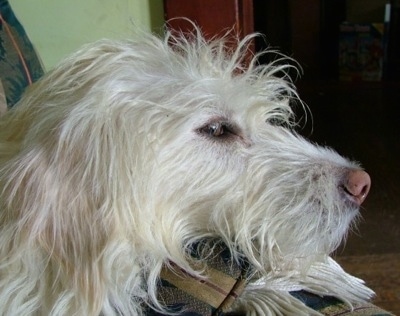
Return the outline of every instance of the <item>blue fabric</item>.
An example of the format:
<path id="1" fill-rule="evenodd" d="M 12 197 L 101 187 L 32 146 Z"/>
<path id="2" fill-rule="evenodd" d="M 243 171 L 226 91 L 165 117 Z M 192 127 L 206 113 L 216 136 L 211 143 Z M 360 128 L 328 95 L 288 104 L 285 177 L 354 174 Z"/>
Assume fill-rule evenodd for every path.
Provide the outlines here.
<path id="1" fill-rule="evenodd" d="M 23 27 L 16 17 L 8 1 L 6 0 L 0 0 L 0 78 L 5 94 L 8 107 L 12 107 L 21 97 L 27 86 L 39 79 L 44 73 L 42 66 L 33 46 L 26 33 Z"/>
<path id="2" fill-rule="evenodd" d="M 353 315 L 374 316 L 390 316 L 391 314 L 387 312 L 372 304 L 366 303 L 355 303 L 352 308 L 341 301 L 333 297 L 329 296 L 322 297 L 305 291 L 297 291 L 295 292 L 291 292 L 291 295 L 296 298 L 302 302 L 307 306 L 319 312 L 323 315 L 336 316 L 349 316 Z"/>

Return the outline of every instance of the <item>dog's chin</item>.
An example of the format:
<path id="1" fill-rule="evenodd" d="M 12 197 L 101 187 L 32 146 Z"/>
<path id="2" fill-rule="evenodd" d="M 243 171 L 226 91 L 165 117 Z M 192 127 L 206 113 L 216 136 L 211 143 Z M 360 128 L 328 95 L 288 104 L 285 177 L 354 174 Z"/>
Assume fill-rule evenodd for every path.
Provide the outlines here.
<path id="1" fill-rule="evenodd" d="M 312 257 L 322 255 L 328 255 L 334 252 L 346 239 L 349 232 L 355 227 L 360 216 L 359 207 L 354 203 L 346 203 L 347 205 L 338 212 L 326 212 L 321 216 L 313 215 L 309 213 L 300 221 L 304 224 L 295 223 L 290 230 L 278 234 L 277 239 L 277 244 L 283 258 L 301 258 Z"/>
<path id="2" fill-rule="evenodd" d="M 333 220 L 325 229 L 321 229 L 319 234 L 319 238 L 315 241 L 320 244 L 319 248 L 320 252 L 328 255 L 335 251 L 347 238 L 349 232 L 356 226 L 358 217 L 360 216 L 359 209 L 357 206 L 353 205 L 344 209 L 343 213 L 338 216 L 337 220 Z"/>

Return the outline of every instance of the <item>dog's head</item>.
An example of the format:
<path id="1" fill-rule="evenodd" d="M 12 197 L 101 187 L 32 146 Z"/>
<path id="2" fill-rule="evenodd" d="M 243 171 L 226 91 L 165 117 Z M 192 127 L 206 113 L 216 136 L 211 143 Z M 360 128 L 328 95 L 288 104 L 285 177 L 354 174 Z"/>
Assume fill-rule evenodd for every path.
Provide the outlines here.
<path id="1" fill-rule="evenodd" d="M 159 262 L 169 259 L 185 266 L 186 248 L 193 242 L 208 235 L 222 237 L 236 255 L 245 255 L 255 266 L 265 270 L 288 259 L 332 251 L 342 239 L 355 216 L 369 185 L 363 173 L 362 193 L 349 188 L 353 173 L 360 175 L 359 167 L 328 149 L 315 146 L 292 132 L 294 119 L 290 104 L 298 98 L 285 73 L 287 66 L 280 64 L 260 65 L 254 60 L 244 68 L 250 37 L 241 42 L 237 51 L 226 50 L 223 39 L 208 43 L 199 35 L 192 41 L 170 35 L 164 40 L 146 34 L 140 41 L 102 41 L 85 47 L 65 60 L 30 89 L 19 104 L 3 120 L 1 127 L 1 184 L 3 188 L 3 208 L 1 223 L 25 250 L 34 247 L 40 254 L 47 253 L 50 266 L 54 260 L 59 270 L 89 269 L 95 275 L 108 264 L 119 270 L 115 278 L 123 278 L 130 273 L 128 264 L 145 266 L 150 261 Z"/>

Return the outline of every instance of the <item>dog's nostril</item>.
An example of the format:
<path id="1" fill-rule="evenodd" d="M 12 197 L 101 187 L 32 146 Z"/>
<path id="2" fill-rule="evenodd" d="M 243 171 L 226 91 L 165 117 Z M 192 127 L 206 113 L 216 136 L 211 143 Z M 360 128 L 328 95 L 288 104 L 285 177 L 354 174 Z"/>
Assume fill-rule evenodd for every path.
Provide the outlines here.
<path id="1" fill-rule="evenodd" d="M 360 170 L 352 170 L 347 174 L 347 178 L 343 186 L 345 192 L 352 197 L 355 202 L 359 205 L 363 203 L 369 192 L 371 184 L 371 179 L 367 172 Z"/>

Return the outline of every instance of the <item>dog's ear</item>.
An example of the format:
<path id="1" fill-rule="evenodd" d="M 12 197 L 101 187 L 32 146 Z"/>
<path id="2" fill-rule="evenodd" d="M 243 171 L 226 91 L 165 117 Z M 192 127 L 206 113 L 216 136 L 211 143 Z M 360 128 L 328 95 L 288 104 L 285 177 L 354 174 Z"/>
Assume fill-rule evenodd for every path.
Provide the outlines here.
<path id="1" fill-rule="evenodd" d="M 74 292 L 82 295 L 81 302 L 103 302 L 106 293 L 102 283 L 106 274 L 101 270 L 108 250 L 113 246 L 113 258 L 108 261 L 110 265 L 116 264 L 121 256 L 126 257 L 131 248 L 126 247 L 128 234 L 133 232 L 134 210 L 133 194 L 135 161 L 134 136 L 121 120 L 126 119 L 121 109 L 110 108 L 109 99 L 102 99 L 102 86 L 94 90 L 96 76 L 82 74 L 82 65 L 65 65 L 45 77 L 25 95 L 19 105 L 4 117 L 0 125 L 0 186 L 2 209 L 0 223 L 5 232 L 2 238 L 10 244 L 0 248 L 1 257 L 10 257 L 9 261 L 42 263 L 42 268 L 53 270 L 45 275 L 57 278 L 49 281 L 53 286 L 78 287 Z M 29 279 L 41 274 L 43 270 L 30 273 Z M 65 75 L 68 71 L 68 83 Z"/>
<path id="2" fill-rule="evenodd" d="M 68 140 L 59 140 L 59 131 L 48 129 L 44 132 L 39 127 L 35 136 L 35 127 L 28 128 L 13 126 L 17 134 L 25 130 L 29 135 L 21 135 L 20 143 L 15 145 L 20 150 L 4 164 L 1 177 L 3 207 L 1 225 L 4 229 L 2 237 L 8 240 L 10 249 L 8 254 L 15 264 L 37 266 L 40 270 L 26 272 L 30 274 L 27 279 L 33 279 L 42 273 L 47 277 L 51 276 L 55 279 L 47 281 L 58 285 L 50 291 L 60 291 L 60 285 L 82 295 L 82 302 L 101 302 L 105 296 L 102 285 L 102 273 L 95 262 L 100 259 L 106 245 L 107 235 L 113 234 L 113 219 L 107 211 L 107 201 L 102 198 L 105 188 L 103 183 L 99 183 L 102 174 L 96 174 L 102 161 L 97 161 L 97 157 L 89 158 L 93 153 L 84 150 L 91 147 L 86 144 L 67 144 Z M 16 116 L 17 120 L 13 120 L 13 124 L 31 124 Z M 105 149 L 101 148 L 96 155 L 103 155 Z M 92 165 L 88 165 L 85 160 L 92 160 Z M 46 124 L 33 121 L 32 124 Z"/>

